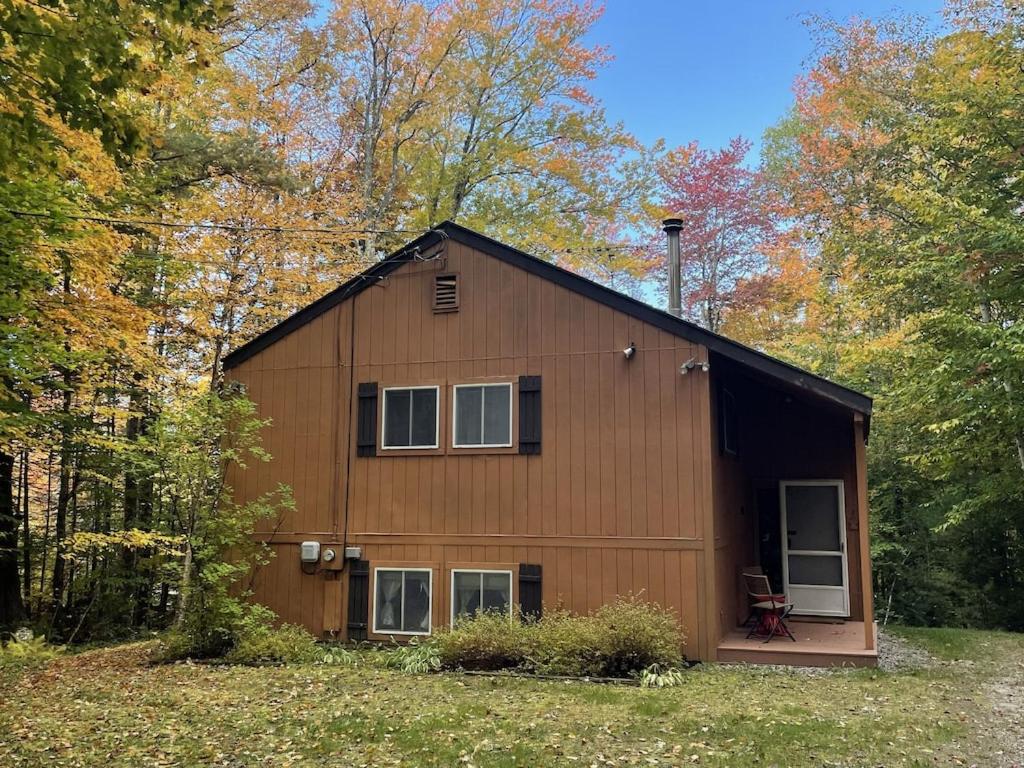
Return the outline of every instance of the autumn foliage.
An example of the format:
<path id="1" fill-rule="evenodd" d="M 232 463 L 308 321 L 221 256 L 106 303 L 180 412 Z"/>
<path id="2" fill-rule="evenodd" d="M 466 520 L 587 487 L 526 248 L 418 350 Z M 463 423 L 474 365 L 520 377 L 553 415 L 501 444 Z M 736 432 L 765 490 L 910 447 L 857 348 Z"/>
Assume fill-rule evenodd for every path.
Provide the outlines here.
<path id="1" fill-rule="evenodd" d="M 431 226 L 449 217 L 663 307 L 664 244 L 656 223 L 664 215 L 681 215 L 684 303 L 688 319 L 877 396 L 871 450 L 877 602 L 907 621 L 1019 624 L 1024 575 L 1024 417 L 1022 113 L 1024 20 L 1014 7 L 987 0 L 950 0 L 943 25 L 903 19 L 810 22 L 820 55 L 796 81 L 791 112 L 765 134 L 759 158 L 742 137 L 722 147 L 643 145 L 622 125 L 609 122 L 590 87 L 612 53 L 588 42 L 601 7 L 571 0 L 336 0 L 325 5 L 299 0 L 193 0 L 107 4 L 70 0 L 54 3 L 0 1 L 0 593 L 0 626 L 32 618 L 60 637 L 124 633 L 167 623 L 180 597 L 181 561 L 169 566 L 163 539 L 184 531 L 139 457 L 167 415 L 220 389 L 223 356 Z M 105 553 L 72 558 L 82 541 L 121 541 Z"/>

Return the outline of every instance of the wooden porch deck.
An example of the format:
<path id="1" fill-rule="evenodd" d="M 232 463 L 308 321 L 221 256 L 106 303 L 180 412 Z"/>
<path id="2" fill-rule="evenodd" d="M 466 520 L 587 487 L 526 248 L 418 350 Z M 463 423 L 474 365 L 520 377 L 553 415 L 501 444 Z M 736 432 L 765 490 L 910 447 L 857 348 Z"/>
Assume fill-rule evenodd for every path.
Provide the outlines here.
<path id="1" fill-rule="evenodd" d="M 757 638 L 746 639 L 747 629 L 737 628 L 727 634 L 718 645 L 718 661 L 728 663 L 746 663 L 777 664 L 799 666 L 839 666 L 872 667 L 877 666 L 877 651 L 865 649 L 865 623 L 858 621 L 832 622 L 821 620 L 794 619 L 786 622 L 797 641 L 792 641 L 787 638 L 773 638 L 768 644 Z M 877 649 L 877 625 L 875 629 L 875 648 Z"/>

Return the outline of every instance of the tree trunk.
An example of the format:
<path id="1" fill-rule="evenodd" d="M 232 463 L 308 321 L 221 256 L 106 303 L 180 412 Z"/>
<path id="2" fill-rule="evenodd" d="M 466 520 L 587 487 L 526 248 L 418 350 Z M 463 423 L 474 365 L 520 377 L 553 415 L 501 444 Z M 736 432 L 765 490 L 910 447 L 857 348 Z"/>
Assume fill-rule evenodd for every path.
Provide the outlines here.
<path id="1" fill-rule="evenodd" d="M 66 536 L 67 516 L 71 492 L 71 415 L 73 375 L 70 366 L 71 360 L 70 331 L 66 329 L 63 347 L 67 358 L 61 368 L 63 387 L 59 425 L 61 437 L 58 494 L 54 523 L 53 537 L 54 565 L 51 584 L 52 612 L 51 625 L 59 630 L 62 614 L 65 585 L 65 565 L 63 557 L 63 546 Z M 71 292 L 71 268 L 69 259 L 65 255 L 63 267 L 63 293 L 66 298 Z"/>
<path id="2" fill-rule="evenodd" d="M 31 457 L 30 451 L 25 449 L 22 454 L 22 469 L 21 478 L 22 490 L 21 494 L 22 502 L 21 517 L 23 537 L 22 542 L 23 603 L 27 615 L 30 614 L 31 608 L 32 580 L 32 546 L 29 514 L 30 508 L 29 501 L 30 479 L 29 465 Z"/>
<path id="3" fill-rule="evenodd" d="M 37 604 L 37 611 L 42 611 L 39 607 L 46 592 L 48 547 L 51 528 L 51 515 L 53 507 L 52 481 L 53 477 L 53 454 L 51 449 L 47 457 L 47 482 L 46 503 L 44 513 L 44 526 L 40 549 L 39 600 Z"/>
<path id="4" fill-rule="evenodd" d="M 69 512 L 69 529 L 65 537 L 73 537 L 79 531 L 79 489 L 81 476 L 77 464 L 73 469 L 71 477 L 71 488 L 68 508 Z M 75 593 L 78 564 L 77 559 L 69 559 L 65 571 L 65 609 L 69 619 L 74 607 L 76 597 Z"/>
<path id="5" fill-rule="evenodd" d="M 124 599 L 130 609 L 128 619 L 130 626 L 139 626 L 145 622 L 148 612 L 148 598 L 152 579 L 139 573 L 139 559 L 149 553 L 126 548 L 123 552 L 121 566 L 125 580 Z M 149 531 L 152 523 L 152 480 L 130 468 L 126 473 L 124 484 L 124 528 Z M 141 375 L 136 374 L 131 392 L 129 410 L 132 414 L 127 421 L 125 438 L 129 443 L 134 444 L 149 431 L 149 425 L 152 418 L 150 401 L 144 388 Z"/>
<path id="6" fill-rule="evenodd" d="M 65 371 L 65 388 L 62 398 L 62 413 L 60 459 L 57 499 L 53 529 L 53 541 L 54 561 L 51 582 L 51 594 L 53 606 L 54 625 L 58 627 L 61 617 L 65 586 L 65 564 L 62 550 L 66 535 L 68 511 L 71 497 L 71 456 L 70 417 L 72 397 L 71 388 L 71 376 L 69 371 Z"/>
<path id="7" fill-rule="evenodd" d="M 0 451 L 0 627 L 11 627 L 25 618 L 18 569 L 18 529 L 13 490 L 14 476 L 14 456 Z"/>
<path id="8" fill-rule="evenodd" d="M 186 541 L 186 545 L 180 589 L 179 600 L 176 616 L 174 622 L 174 628 L 179 631 L 184 624 L 190 596 L 193 555 L 192 547 L 190 541 Z"/>

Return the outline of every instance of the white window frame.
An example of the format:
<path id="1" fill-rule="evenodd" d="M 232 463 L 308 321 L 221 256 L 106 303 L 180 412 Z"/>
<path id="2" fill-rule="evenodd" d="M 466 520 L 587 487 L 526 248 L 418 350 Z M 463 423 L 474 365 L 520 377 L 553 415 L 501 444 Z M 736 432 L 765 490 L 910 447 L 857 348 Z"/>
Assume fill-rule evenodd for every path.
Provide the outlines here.
<path id="1" fill-rule="evenodd" d="M 382 635 L 427 636 L 431 634 L 432 623 L 433 569 L 421 567 L 382 566 L 374 568 L 373 598 L 372 613 L 372 630 L 374 634 Z M 407 631 L 386 629 L 378 630 L 376 609 L 377 597 L 377 574 L 383 571 L 396 572 L 424 572 L 428 574 L 428 631 Z M 401 606 L 402 616 L 399 623 L 404 625 L 404 594 L 405 582 L 403 577 Z"/>
<path id="2" fill-rule="evenodd" d="M 483 574 L 507 574 L 509 578 L 509 618 L 513 618 L 514 603 L 515 603 L 513 591 L 514 583 L 513 579 L 514 575 L 512 571 L 507 569 L 452 568 L 450 578 L 450 622 L 453 628 L 457 617 L 455 607 L 455 575 L 458 573 L 467 573 L 480 574 L 481 578 L 481 594 L 482 592 L 482 582 Z"/>
<path id="3" fill-rule="evenodd" d="M 440 395 L 440 387 L 436 385 L 421 385 L 417 386 L 398 386 L 384 387 L 382 391 L 382 404 L 381 431 L 380 440 L 381 450 L 414 450 L 435 449 L 439 448 Z M 433 390 L 435 394 L 435 419 L 434 440 L 432 444 L 401 446 L 390 446 L 386 444 L 387 426 L 387 393 L 391 391 L 409 391 L 412 390 Z M 410 430 L 412 422 L 411 401 L 410 397 Z"/>
<path id="4" fill-rule="evenodd" d="M 466 383 L 453 385 L 452 400 L 452 447 L 459 449 L 488 448 L 508 448 L 513 446 L 513 382 L 480 382 L 476 383 Z M 456 441 L 457 430 L 456 426 L 458 418 L 457 391 L 463 388 L 490 388 L 504 387 L 508 389 L 509 395 L 509 416 L 508 443 L 493 443 L 461 444 Z M 481 439 L 483 439 L 485 411 L 482 397 L 481 406 Z"/>

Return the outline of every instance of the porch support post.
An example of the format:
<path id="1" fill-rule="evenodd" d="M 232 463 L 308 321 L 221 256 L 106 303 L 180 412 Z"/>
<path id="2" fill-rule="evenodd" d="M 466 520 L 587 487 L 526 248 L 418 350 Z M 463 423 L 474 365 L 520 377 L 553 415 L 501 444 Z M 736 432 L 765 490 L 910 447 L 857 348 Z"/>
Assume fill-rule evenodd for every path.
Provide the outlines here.
<path id="1" fill-rule="evenodd" d="M 872 574 L 870 548 L 868 497 L 866 453 L 865 426 L 864 415 L 857 413 L 854 417 L 854 442 L 858 527 L 860 551 L 860 568 L 865 638 L 865 649 L 874 650 L 876 645 L 874 625 Z"/>
<path id="2" fill-rule="evenodd" d="M 716 661 L 720 636 L 720 610 L 717 593 L 717 581 L 714 482 L 714 445 L 712 400 L 710 375 L 698 367 L 693 370 L 698 373 L 693 379 L 699 406 L 693 409 L 698 418 L 698 434 L 696 457 L 698 488 L 703 543 L 703 610 L 700 619 L 704 627 L 705 651 L 704 661 Z M 706 347 L 696 346 L 697 359 L 708 360 L 709 353 Z"/>

